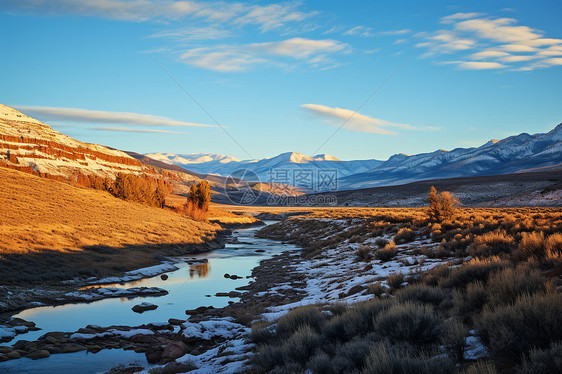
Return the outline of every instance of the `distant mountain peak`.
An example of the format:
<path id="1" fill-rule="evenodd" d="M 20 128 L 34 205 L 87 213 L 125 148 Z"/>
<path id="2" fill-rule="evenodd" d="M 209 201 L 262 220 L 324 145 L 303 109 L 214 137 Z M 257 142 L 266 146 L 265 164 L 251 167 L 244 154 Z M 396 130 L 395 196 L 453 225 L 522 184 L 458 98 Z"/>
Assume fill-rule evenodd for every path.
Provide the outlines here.
<path id="1" fill-rule="evenodd" d="M 319 161 L 341 161 L 341 160 L 331 155 L 325 154 L 320 154 L 313 156 L 314 160 Z"/>

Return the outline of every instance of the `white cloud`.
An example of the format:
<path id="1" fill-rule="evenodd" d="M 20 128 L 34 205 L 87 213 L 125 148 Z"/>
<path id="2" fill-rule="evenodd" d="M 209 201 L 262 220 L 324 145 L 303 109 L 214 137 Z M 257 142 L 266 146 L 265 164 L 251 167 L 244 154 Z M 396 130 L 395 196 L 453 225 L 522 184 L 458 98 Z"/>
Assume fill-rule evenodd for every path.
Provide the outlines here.
<path id="1" fill-rule="evenodd" d="M 491 62 L 471 61 L 459 61 L 454 63 L 458 63 L 458 67 L 461 69 L 472 70 L 480 70 L 495 69 L 499 69 L 506 68 L 507 66 L 497 62 Z"/>
<path id="2" fill-rule="evenodd" d="M 279 28 L 289 23 L 300 22 L 314 15 L 315 11 L 306 13 L 298 10 L 299 2 L 287 2 L 278 4 L 260 5 L 253 5 L 237 2 L 176 0 L 7 0 L 2 3 L 4 10 L 44 15 L 66 15 L 101 18 L 135 22 L 180 20 L 186 18 L 201 19 L 211 22 L 229 22 L 237 24 L 248 24 L 255 25 L 263 31 Z"/>
<path id="3" fill-rule="evenodd" d="M 349 36 L 354 35 L 363 36 L 361 37 L 366 37 L 375 36 L 372 32 L 372 28 L 371 27 L 361 26 L 357 26 L 350 29 L 343 33 L 343 35 Z"/>
<path id="4" fill-rule="evenodd" d="M 543 31 L 527 26 L 517 24 L 517 20 L 510 18 L 495 18 L 476 13 L 457 13 L 442 18 L 441 23 L 448 25 L 449 29 L 444 29 L 433 32 L 422 32 L 415 35 L 425 40 L 416 44 L 417 47 L 426 48 L 427 52 L 423 56 L 436 56 L 442 54 L 455 54 L 459 52 L 472 50 L 472 54 L 468 55 L 468 59 L 477 61 L 449 61 L 462 69 L 480 70 L 509 68 L 504 63 L 513 63 L 512 70 L 531 70 L 535 68 L 555 66 L 552 62 L 547 61 L 547 59 L 562 55 L 562 39 L 550 38 L 545 37 Z M 523 66 L 520 65 L 533 62 L 529 65 Z"/>
<path id="5" fill-rule="evenodd" d="M 165 30 L 157 32 L 149 36 L 151 38 L 163 38 L 172 39 L 178 41 L 210 40 L 223 39 L 233 36 L 231 32 L 214 26 L 204 26 L 200 27 L 190 26 L 186 27 Z"/>
<path id="6" fill-rule="evenodd" d="M 154 129 L 134 129 L 119 127 L 113 127 L 98 126 L 90 128 L 93 130 L 100 131 L 118 132 L 137 133 L 155 133 L 174 134 L 178 134 L 181 132 L 174 131 Z"/>
<path id="7" fill-rule="evenodd" d="M 447 16 L 441 18 L 441 23 L 448 24 L 450 24 L 458 20 L 462 20 L 467 19 L 474 18 L 479 16 L 483 14 L 480 13 L 471 12 L 469 13 L 457 13 Z"/>
<path id="8" fill-rule="evenodd" d="M 510 54 L 506 52 L 495 50 L 487 50 L 479 52 L 478 52 L 471 55 L 468 57 L 474 60 L 479 60 L 493 58 L 509 56 Z"/>
<path id="9" fill-rule="evenodd" d="M 180 57 L 181 61 L 190 65 L 217 71 L 226 72 L 244 71 L 259 65 L 286 65 L 283 59 L 288 59 L 292 62 L 301 61 L 317 66 L 327 66 L 334 63 L 328 56 L 335 53 L 346 53 L 350 51 L 349 45 L 338 41 L 329 39 L 321 40 L 316 40 L 301 38 L 294 38 L 276 42 L 257 43 L 241 45 L 223 45 L 212 47 L 191 49 L 183 52 Z"/>
<path id="10" fill-rule="evenodd" d="M 124 124 L 142 126 L 161 126 L 184 127 L 216 127 L 211 125 L 177 121 L 169 118 L 151 115 L 125 112 L 112 112 L 70 108 L 47 107 L 27 106 L 16 106 L 17 109 L 31 116 L 44 121 L 66 121 L 86 123 Z"/>
<path id="11" fill-rule="evenodd" d="M 396 132 L 388 130 L 387 127 L 403 129 L 404 130 L 426 130 L 433 131 L 437 128 L 419 128 L 406 124 L 401 124 L 375 118 L 347 109 L 332 107 L 316 104 L 304 104 L 300 106 L 309 112 L 326 120 L 328 125 L 338 127 L 342 126 L 345 130 L 386 135 L 396 135 Z"/>

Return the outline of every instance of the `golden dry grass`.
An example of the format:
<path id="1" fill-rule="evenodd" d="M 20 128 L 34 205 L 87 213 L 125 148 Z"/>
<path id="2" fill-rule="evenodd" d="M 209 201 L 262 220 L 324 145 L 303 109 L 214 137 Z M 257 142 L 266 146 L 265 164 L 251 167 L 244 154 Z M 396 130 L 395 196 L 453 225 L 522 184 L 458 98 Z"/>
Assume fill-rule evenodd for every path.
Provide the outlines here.
<path id="1" fill-rule="evenodd" d="M 124 269 L 151 265 L 158 262 L 153 258 L 159 254 L 169 255 L 185 252 L 214 238 L 217 225 L 194 221 L 168 210 L 160 209 L 118 199 L 105 192 L 79 188 L 60 182 L 40 178 L 17 171 L 0 168 L 0 270 L 11 271 L 7 265 L 17 265 L 38 257 L 37 264 L 46 263 L 45 256 L 56 256 L 61 266 L 86 268 L 91 267 L 103 273 L 115 268 Z"/>

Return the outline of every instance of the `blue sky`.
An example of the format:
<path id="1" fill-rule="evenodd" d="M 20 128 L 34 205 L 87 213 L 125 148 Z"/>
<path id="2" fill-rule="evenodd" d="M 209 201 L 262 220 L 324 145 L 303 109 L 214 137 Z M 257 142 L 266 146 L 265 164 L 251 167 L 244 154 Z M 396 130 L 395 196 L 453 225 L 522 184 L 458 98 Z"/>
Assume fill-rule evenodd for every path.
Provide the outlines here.
<path id="1" fill-rule="evenodd" d="M 244 159 L 270 157 L 289 150 L 309 154 L 327 153 L 342 159 L 386 159 L 394 153 L 417 153 L 481 145 L 490 139 L 521 133 L 547 132 L 562 121 L 562 26 L 559 21 L 562 5 L 559 1 L 364 1 L 242 2 L 127 0 L 1 0 L 0 5 L 0 82 L 0 102 L 19 109 L 80 140 L 138 152 L 221 153 Z"/>

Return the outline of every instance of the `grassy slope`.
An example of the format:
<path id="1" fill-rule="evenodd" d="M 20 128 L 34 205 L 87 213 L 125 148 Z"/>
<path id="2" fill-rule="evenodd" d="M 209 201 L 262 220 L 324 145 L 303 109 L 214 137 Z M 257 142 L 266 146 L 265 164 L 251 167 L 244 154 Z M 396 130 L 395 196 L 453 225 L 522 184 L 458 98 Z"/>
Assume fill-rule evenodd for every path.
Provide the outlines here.
<path id="1" fill-rule="evenodd" d="M 117 199 L 105 192 L 78 188 L 56 181 L 43 179 L 16 171 L 0 168 L 0 208 L 0 270 L 3 282 L 22 281 L 27 277 L 32 280 L 59 278 L 80 275 L 105 275 L 116 271 L 152 265 L 158 262 L 153 258 L 159 254 L 168 255 L 184 253 L 193 249 L 193 245 L 200 245 L 214 237 L 215 225 L 193 221 L 170 211 L 149 207 Z"/>

